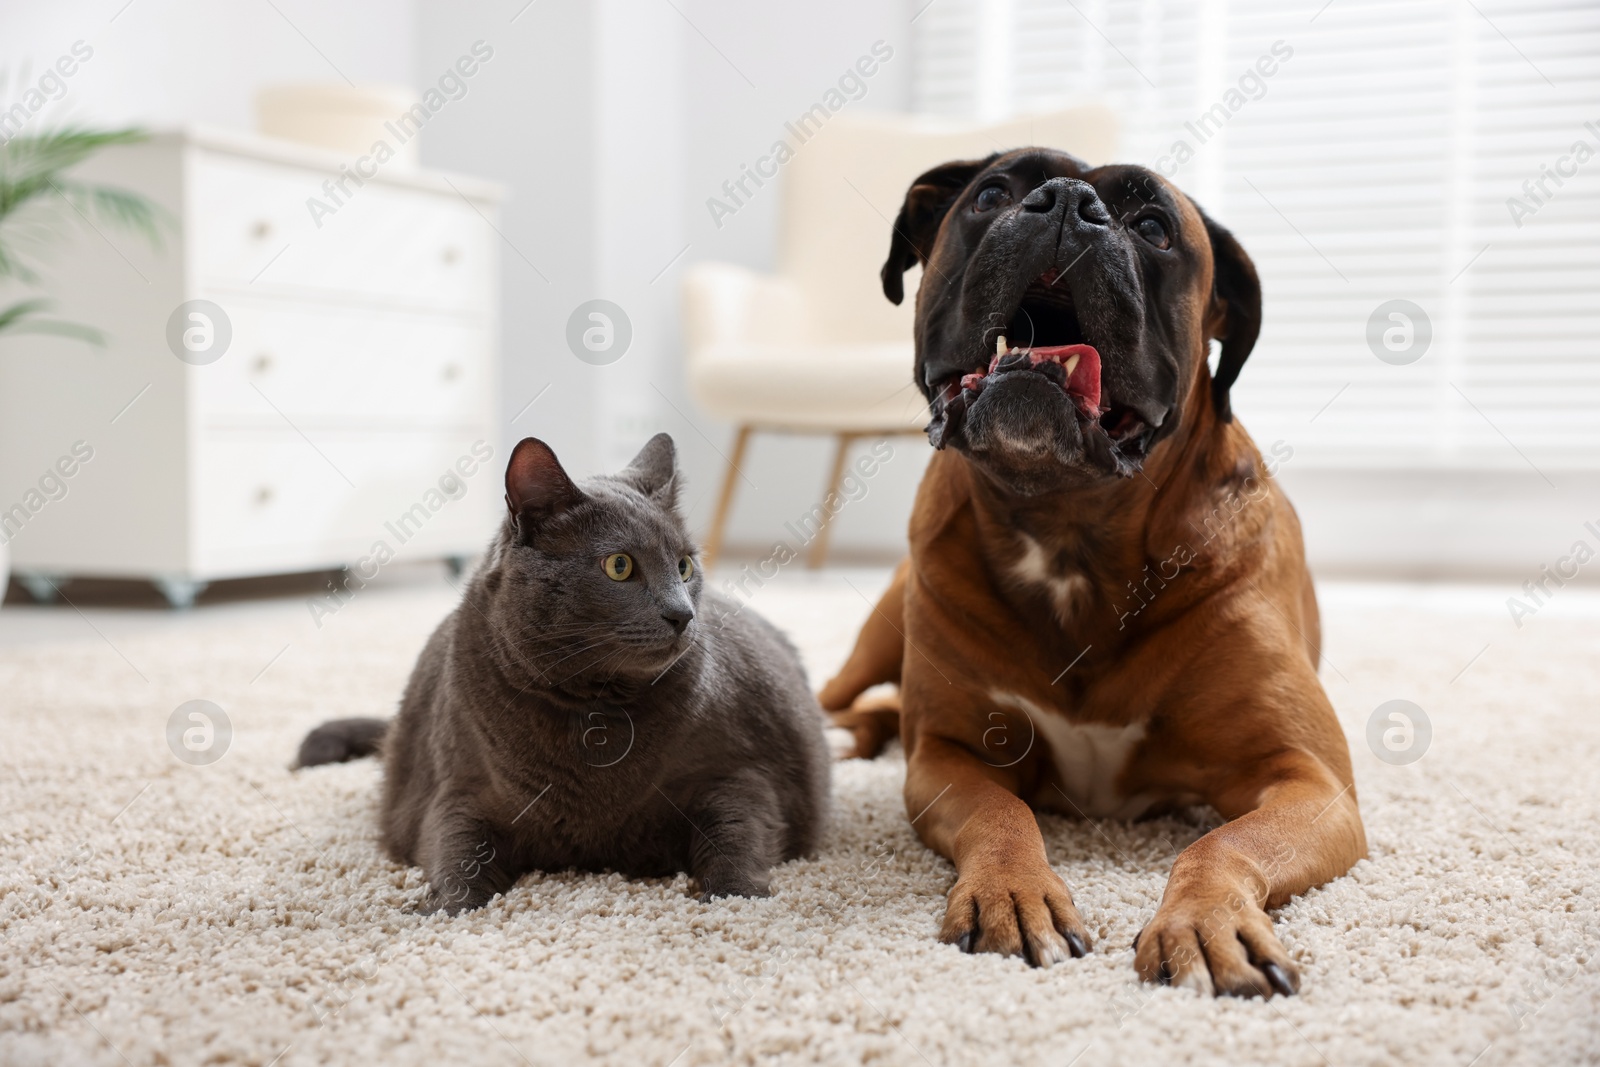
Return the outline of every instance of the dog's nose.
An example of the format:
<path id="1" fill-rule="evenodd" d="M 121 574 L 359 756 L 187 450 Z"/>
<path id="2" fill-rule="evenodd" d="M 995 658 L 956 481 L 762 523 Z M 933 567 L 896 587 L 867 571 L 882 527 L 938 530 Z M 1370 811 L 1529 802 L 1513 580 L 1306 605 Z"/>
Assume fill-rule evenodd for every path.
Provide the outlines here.
<path id="1" fill-rule="evenodd" d="M 1111 222 L 1110 214 L 1092 185 L 1079 179 L 1059 177 L 1050 180 L 1032 190 L 1022 201 L 1023 210 L 1038 213 L 1051 213 L 1059 208 L 1092 225 L 1104 226 Z"/>
<path id="2" fill-rule="evenodd" d="M 693 619 L 695 614 L 692 608 L 687 605 L 680 606 L 667 606 L 662 611 L 662 618 L 671 625 L 675 633 L 681 634 Z"/>

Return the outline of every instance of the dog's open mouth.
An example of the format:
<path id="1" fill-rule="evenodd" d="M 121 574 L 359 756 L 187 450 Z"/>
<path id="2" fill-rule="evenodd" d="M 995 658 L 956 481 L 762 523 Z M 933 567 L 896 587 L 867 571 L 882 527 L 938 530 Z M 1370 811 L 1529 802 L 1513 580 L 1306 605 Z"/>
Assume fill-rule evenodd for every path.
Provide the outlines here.
<path id="1" fill-rule="evenodd" d="M 1032 370 L 1047 377 L 1063 391 L 1086 418 L 1097 419 L 1102 413 L 1099 406 L 1101 392 L 1100 359 L 1097 350 L 1086 344 L 1075 344 L 1029 348 L 1009 347 L 1006 336 L 1000 335 L 995 353 L 987 369 L 967 374 L 960 378 L 961 391 L 975 397 L 980 394 L 989 375 L 1024 369 Z"/>
<path id="2" fill-rule="evenodd" d="M 989 383 L 1016 372 L 1038 373 L 1056 385 L 1069 401 L 1085 440 L 1098 436 L 1102 447 L 1089 446 L 1089 452 L 1105 453 L 1119 473 L 1131 473 L 1143 457 L 1149 429 L 1134 409 L 1118 402 L 1103 389 L 1101 356 L 1081 327 L 1069 287 L 1057 282 L 1057 272 L 1051 269 L 1028 287 L 1002 334 L 996 335 L 994 352 L 983 354 L 984 362 L 971 372 L 951 376 L 940 383 L 934 420 L 929 427 L 930 442 L 941 449 L 963 422 L 967 408 L 978 400 Z"/>

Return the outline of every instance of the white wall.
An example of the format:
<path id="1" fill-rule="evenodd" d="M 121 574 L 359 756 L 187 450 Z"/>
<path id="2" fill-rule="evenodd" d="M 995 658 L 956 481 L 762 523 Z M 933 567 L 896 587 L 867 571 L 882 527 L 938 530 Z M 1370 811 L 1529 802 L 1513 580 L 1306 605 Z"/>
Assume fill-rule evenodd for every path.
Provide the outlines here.
<path id="1" fill-rule="evenodd" d="M 424 164 L 488 177 L 507 184 L 511 193 L 501 212 L 501 400 L 506 444 L 530 435 L 546 439 L 575 475 L 600 469 L 596 384 L 591 368 L 571 356 L 564 343 L 565 320 L 575 305 L 592 298 L 596 266 L 595 93 L 593 5 L 583 0 L 424 0 L 418 5 L 418 77 L 430 80 L 476 39 L 495 49 L 494 60 L 484 67 L 471 94 L 429 125 L 421 150 Z"/>
<path id="2" fill-rule="evenodd" d="M 35 116 L 31 122 L 166 125 L 202 121 L 246 129 L 254 128 L 253 98 L 258 85 L 280 82 L 339 82 L 342 75 L 356 82 L 413 83 L 417 31 L 414 0 L 273 0 L 273 4 L 208 2 L 200 0 L 96 0 L 92 2 L 6 0 L 0 7 L 0 71 L 7 76 L 0 97 L 8 106 L 79 39 L 94 53 L 66 83 L 66 95 Z"/>
<path id="3" fill-rule="evenodd" d="M 597 201 L 593 221 L 593 241 L 597 257 L 592 295 L 618 303 L 630 317 L 633 333 L 629 351 L 614 365 L 587 368 L 596 393 L 600 461 L 608 469 L 626 464 L 644 441 L 665 428 L 687 447 L 686 434 L 675 425 L 668 399 L 676 395 L 681 361 L 677 276 L 687 258 L 684 205 L 691 117 L 686 98 L 687 61 L 683 18 L 671 5 L 633 0 L 598 0 L 594 5 L 596 29 L 593 45 L 594 149 L 592 160 Z"/>

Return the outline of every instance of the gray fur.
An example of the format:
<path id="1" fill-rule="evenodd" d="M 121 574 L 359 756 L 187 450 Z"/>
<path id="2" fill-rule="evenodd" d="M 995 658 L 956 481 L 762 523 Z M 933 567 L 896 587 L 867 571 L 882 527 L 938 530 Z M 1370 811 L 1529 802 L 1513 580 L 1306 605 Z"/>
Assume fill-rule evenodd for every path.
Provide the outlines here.
<path id="1" fill-rule="evenodd" d="M 829 765 L 821 717 L 794 648 L 765 620 L 704 589 L 697 562 L 690 582 L 679 579 L 678 558 L 695 550 L 676 509 L 678 478 L 672 439 L 661 433 L 620 474 L 573 485 L 546 446 L 530 438 L 517 447 L 507 471 L 508 516 L 458 606 L 437 629 L 422 652 L 382 746 L 385 763 L 381 824 L 384 847 L 395 860 L 423 867 L 433 892 L 432 907 L 454 912 L 481 906 L 529 870 L 612 870 L 633 876 L 666 876 L 685 870 L 698 880 L 703 897 L 767 894 L 771 866 L 815 851 L 827 814 Z M 344 720 L 314 730 L 301 751 L 344 752 L 360 748 L 339 741 L 362 721 Z M 636 577 L 615 583 L 602 572 L 601 560 L 614 551 L 632 555 Z M 680 634 L 667 616 L 694 613 Z"/>

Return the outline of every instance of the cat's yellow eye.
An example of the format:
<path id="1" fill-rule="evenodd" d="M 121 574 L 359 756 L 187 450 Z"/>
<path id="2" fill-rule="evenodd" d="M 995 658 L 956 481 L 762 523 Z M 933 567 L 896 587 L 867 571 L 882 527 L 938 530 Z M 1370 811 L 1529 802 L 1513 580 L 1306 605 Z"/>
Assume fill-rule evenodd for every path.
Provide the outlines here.
<path id="1" fill-rule="evenodd" d="M 678 563 L 678 570 L 682 581 L 687 582 L 691 579 L 694 573 L 694 565 L 691 557 L 685 556 L 680 559 Z"/>
<path id="2" fill-rule="evenodd" d="M 624 553 L 615 553 L 606 557 L 603 562 L 603 569 L 608 578 L 618 582 L 626 580 L 631 576 L 634 564 L 632 558 Z"/>

